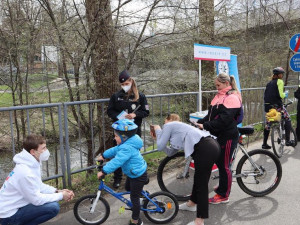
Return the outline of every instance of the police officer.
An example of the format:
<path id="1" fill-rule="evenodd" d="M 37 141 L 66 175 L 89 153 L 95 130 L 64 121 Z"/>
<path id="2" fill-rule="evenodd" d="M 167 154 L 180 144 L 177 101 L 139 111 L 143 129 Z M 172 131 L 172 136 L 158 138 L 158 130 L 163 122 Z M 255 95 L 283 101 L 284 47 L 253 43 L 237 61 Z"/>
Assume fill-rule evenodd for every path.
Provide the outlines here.
<path id="1" fill-rule="evenodd" d="M 141 137 L 141 129 L 142 119 L 149 115 L 149 107 L 145 95 L 139 92 L 137 88 L 137 85 L 135 81 L 125 69 L 119 75 L 119 80 L 121 84 L 121 90 L 113 94 L 110 99 L 107 111 L 108 115 L 114 122 L 121 118 L 120 115 L 123 112 L 125 116 L 124 117 L 128 119 L 134 119 L 134 123 L 138 126 L 137 134 Z M 122 179 L 122 172 L 121 167 L 114 172 L 114 180 L 113 187 L 118 188 Z"/>

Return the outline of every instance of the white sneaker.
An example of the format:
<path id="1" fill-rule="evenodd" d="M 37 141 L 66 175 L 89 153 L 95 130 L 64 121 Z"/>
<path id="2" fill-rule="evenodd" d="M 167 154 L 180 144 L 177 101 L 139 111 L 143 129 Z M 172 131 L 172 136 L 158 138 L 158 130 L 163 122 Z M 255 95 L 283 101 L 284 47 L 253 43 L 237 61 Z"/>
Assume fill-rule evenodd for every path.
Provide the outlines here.
<path id="1" fill-rule="evenodd" d="M 195 225 L 195 223 L 196 222 L 192 221 L 191 222 L 186 225 Z M 205 223 L 201 224 L 204 225 L 204 224 Z"/>
<path id="2" fill-rule="evenodd" d="M 187 203 L 182 203 L 184 204 L 180 204 L 179 207 L 180 210 L 190 211 L 194 212 L 198 209 L 196 209 L 196 205 L 194 206 L 188 206 Z"/>

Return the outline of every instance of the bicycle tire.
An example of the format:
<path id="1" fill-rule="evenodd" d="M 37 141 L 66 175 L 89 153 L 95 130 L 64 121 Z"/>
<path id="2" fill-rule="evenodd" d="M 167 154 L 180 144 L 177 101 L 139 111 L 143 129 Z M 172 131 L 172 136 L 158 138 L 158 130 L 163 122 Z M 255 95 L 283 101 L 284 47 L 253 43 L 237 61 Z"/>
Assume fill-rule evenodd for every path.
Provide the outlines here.
<path id="1" fill-rule="evenodd" d="M 175 196 L 170 193 L 159 191 L 161 192 L 156 192 L 150 195 L 149 196 L 150 199 L 157 203 L 160 207 L 164 209 L 163 212 L 144 211 L 144 214 L 147 219 L 153 223 L 158 224 L 164 224 L 168 223 L 173 220 L 176 216 L 178 212 L 179 209 L 178 202 Z M 147 198 L 144 202 L 143 207 L 145 209 L 149 209 L 151 210 L 156 209 L 156 206 L 148 199 Z"/>
<path id="2" fill-rule="evenodd" d="M 283 154 L 284 150 L 284 146 L 285 146 L 282 141 L 283 138 L 282 137 L 280 133 L 280 130 L 279 125 L 276 125 L 272 127 L 271 132 L 271 136 L 272 148 L 275 155 L 279 158 L 281 158 Z"/>
<path id="3" fill-rule="evenodd" d="M 100 196 L 100 197 L 97 203 L 94 213 L 92 215 L 90 212 L 93 202 L 96 197 L 96 195 L 88 195 L 82 197 L 75 203 L 73 211 L 74 211 L 75 218 L 82 224 L 87 225 L 96 225 L 104 223 L 107 219 L 110 213 L 110 207 L 108 203 L 105 199 Z"/>
<path id="4" fill-rule="evenodd" d="M 178 174 L 183 171 L 185 164 L 184 156 L 184 152 L 179 152 L 174 155 L 170 157 L 165 157 L 161 162 L 158 168 L 157 173 L 157 180 L 160 187 L 162 191 L 168 192 L 174 195 L 178 201 L 184 201 L 189 200 L 192 192 L 193 183 L 194 175 L 194 170 L 189 169 L 189 175 L 184 178 L 175 178 L 174 173 Z"/>
<path id="5" fill-rule="evenodd" d="M 258 174 L 258 171 L 253 166 L 249 160 L 248 156 L 245 155 L 239 160 L 236 171 L 237 176 L 240 174 L 246 175 L 242 177 L 237 177 L 237 182 L 241 189 L 246 193 L 254 197 L 261 197 L 271 193 L 277 188 L 281 180 L 282 174 L 282 169 L 281 164 L 279 160 L 272 152 L 263 150 L 261 149 L 253 150 L 247 153 L 256 165 L 261 169 L 264 170 L 264 174 Z M 252 176 L 251 174 L 257 174 L 256 176 Z"/>

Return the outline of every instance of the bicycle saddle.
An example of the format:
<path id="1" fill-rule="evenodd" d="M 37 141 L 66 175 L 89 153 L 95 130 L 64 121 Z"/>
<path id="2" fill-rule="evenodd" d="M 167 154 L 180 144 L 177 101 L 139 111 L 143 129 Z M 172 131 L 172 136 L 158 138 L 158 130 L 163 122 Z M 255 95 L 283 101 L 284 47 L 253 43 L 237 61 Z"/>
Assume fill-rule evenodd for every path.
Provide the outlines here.
<path id="1" fill-rule="evenodd" d="M 254 132 L 254 128 L 251 126 L 246 126 L 244 127 L 238 127 L 238 132 L 239 130 L 240 135 L 253 134 Z"/>

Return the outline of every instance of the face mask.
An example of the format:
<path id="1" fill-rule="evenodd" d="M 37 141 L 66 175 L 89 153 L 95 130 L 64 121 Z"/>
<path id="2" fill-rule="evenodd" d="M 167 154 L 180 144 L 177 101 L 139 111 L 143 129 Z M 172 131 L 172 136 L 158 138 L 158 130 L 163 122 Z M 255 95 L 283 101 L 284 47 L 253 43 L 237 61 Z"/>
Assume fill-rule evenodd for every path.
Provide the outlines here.
<path id="1" fill-rule="evenodd" d="M 39 160 L 42 161 L 47 161 L 49 159 L 50 153 L 48 149 L 47 149 L 42 153 L 40 155 Z"/>
<path id="2" fill-rule="evenodd" d="M 125 92 L 126 93 L 130 90 L 132 85 L 130 84 L 131 85 L 126 85 L 122 86 L 122 88 Z"/>

